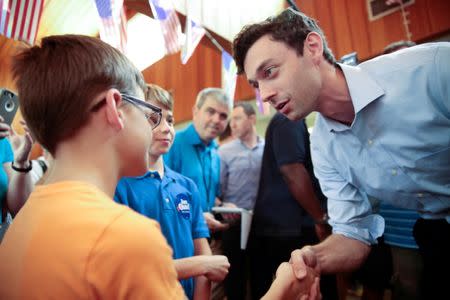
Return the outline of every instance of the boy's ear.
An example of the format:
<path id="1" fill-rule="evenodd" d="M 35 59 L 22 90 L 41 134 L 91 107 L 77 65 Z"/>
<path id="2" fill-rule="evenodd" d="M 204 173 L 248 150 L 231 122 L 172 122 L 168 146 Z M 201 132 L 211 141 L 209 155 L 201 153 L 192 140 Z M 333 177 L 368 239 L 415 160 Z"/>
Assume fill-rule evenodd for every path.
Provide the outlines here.
<path id="1" fill-rule="evenodd" d="M 119 91 L 115 89 L 111 89 L 107 91 L 106 96 L 106 116 L 109 124 L 118 131 L 123 129 L 124 127 L 123 118 L 123 114 L 118 109 L 122 101 L 122 99 L 121 95 Z"/>

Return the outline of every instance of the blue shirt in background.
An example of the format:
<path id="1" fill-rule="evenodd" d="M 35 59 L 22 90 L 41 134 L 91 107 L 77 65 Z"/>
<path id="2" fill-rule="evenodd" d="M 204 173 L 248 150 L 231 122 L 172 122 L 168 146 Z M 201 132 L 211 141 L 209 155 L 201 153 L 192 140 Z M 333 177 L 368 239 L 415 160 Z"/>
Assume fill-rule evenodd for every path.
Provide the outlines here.
<path id="1" fill-rule="evenodd" d="M 1 165 L 0 170 L 0 223 L 3 222 L 2 208 L 6 200 L 6 195 L 8 187 L 8 177 L 3 165 L 6 163 L 11 163 L 14 159 L 13 151 L 10 143 L 8 139 L 2 138 L 0 141 L 0 161 Z"/>
<path id="2" fill-rule="evenodd" d="M 367 243 L 375 243 L 375 239 L 383 234 L 384 220 L 378 215 L 372 213 L 370 196 L 393 205 L 418 211 L 423 218 L 445 218 L 450 222 L 450 43 L 434 43 L 413 47 L 378 57 L 363 63 L 356 67 L 340 65 L 346 79 L 355 111 L 355 118 L 350 127 L 318 114 L 311 139 L 314 169 L 323 191 L 328 198 L 328 210 L 333 231 Z"/>
<path id="3" fill-rule="evenodd" d="M 204 144 L 197 133 L 192 123 L 186 128 L 176 133 L 174 143 L 169 152 L 164 157 L 165 164 L 173 170 L 186 176 L 194 181 L 197 186 L 202 198 L 201 206 L 204 212 L 209 212 L 214 205 L 215 199 L 220 193 L 220 159 L 217 150 L 217 143 L 213 140 L 207 145 Z"/>
<path id="4" fill-rule="evenodd" d="M 117 202 L 128 206 L 137 212 L 159 222 L 163 233 L 173 250 L 173 257 L 176 259 L 194 256 L 194 239 L 209 237 L 209 232 L 206 225 L 200 205 L 200 197 L 197 188 L 192 180 L 165 167 L 165 174 L 163 178 L 160 177 L 158 172 L 148 172 L 144 175 L 140 177 L 125 177 L 120 180 L 116 189 L 114 200 Z M 193 298 L 194 284 L 194 278 L 180 281 L 187 296 L 191 299 Z"/>

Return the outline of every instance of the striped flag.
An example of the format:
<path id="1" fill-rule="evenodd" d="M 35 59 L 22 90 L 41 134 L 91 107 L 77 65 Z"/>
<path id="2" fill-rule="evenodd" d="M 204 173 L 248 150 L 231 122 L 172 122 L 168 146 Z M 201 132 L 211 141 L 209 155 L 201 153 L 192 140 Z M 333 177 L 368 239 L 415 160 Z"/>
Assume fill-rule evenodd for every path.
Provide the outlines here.
<path id="1" fill-rule="evenodd" d="M 263 101 L 260 94 L 259 89 L 254 89 L 256 98 L 256 102 L 259 112 L 263 114 L 263 115 L 267 115 L 270 114 L 270 104 L 267 102 L 263 102 Z"/>
<path id="2" fill-rule="evenodd" d="M 181 53 L 181 58 L 182 64 L 186 64 L 189 59 L 192 55 L 195 49 L 205 34 L 205 29 L 199 24 L 193 21 L 190 16 L 188 11 L 186 18 L 185 35 L 185 41 Z"/>
<path id="3" fill-rule="evenodd" d="M 222 87 L 228 96 L 230 100 L 229 106 L 232 107 L 234 100 L 237 76 L 237 67 L 231 55 L 223 49 L 222 54 Z"/>
<path id="4" fill-rule="evenodd" d="M 181 26 L 176 12 L 173 7 L 172 3 L 168 0 L 148 0 L 153 13 L 155 19 L 159 20 L 165 43 L 166 53 L 171 54 L 175 53 L 179 51 L 181 47 Z"/>
<path id="5" fill-rule="evenodd" d="M 40 20 L 43 10 L 44 0 L 0 0 L 0 6 L 1 10 L 0 15 L 0 34 L 12 39 L 24 41 L 31 45 L 34 45 L 36 38 Z"/>
<path id="6" fill-rule="evenodd" d="M 127 24 L 127 20 L 123 0 L 95 0 L 96 5 L 97 9 L 100 19 L 100 26 L 99 28 L 101 41 L 102 40 L 107 43 L 121 51 L 122 53 L 126 53 L 127 36 L 127 32 L 126 28 Z"/>

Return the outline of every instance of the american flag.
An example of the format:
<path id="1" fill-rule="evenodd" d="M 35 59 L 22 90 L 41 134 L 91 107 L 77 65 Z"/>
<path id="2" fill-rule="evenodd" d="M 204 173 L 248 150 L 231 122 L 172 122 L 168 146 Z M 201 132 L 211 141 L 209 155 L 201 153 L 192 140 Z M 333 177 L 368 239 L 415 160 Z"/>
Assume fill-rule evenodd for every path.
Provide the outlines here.
<path id="1" fill-rule="evenodd" d="M 5 35 L 6 37 L 27 42 L 29 44 L 33 45 L 35 42 L 41 16 L 43 10 L 44 0 L 0 0 L 0 34 Z"/>
<path id="2" fill-rule="evenodd" d="M 127 35 L 126 27 L 127 23 L 127 20 L 125 12 L 125 8 L 123 4 L 123 0 L 95 0 L 96 5 L 97 9 L 100 19 L 100 38 L 107 43 L 114 47 L 118 49 L 123 53 L 126 53 Z"/>
<path id="3" fill-rule="evenodd" d="M 270 113 L 270 104 L 267 102 L 263 102 L 263 101 L 260 94 L 259 89 L 255 88 L 254 90 L 255 92 L 256 102 L 259 112 L 263 114 L 264 115 L 269 115 Z"/>
<path id="4" fill-rule="evenodd" d="M 181 26 L 176 12 L 173 7 L 172 3 L 168 0 L 148 0 L 153 13 L 155 19 L 159 20 L 165 43 L 166 53 L 171 54 L 175 53 L 179 51 L 181 46 L 180 39 L 181 35 Z"/>
<path id="5" fill-rule="evenodd" d="M 205 29 L 200 25 L 192 20 L 188 13 L 186 17 L 185 36 L 185 42 L 181 52 L 181 56 L 182 64 L 186 64 L 189 59 L 192 55 L 195 49 L 205 34 Z"/>

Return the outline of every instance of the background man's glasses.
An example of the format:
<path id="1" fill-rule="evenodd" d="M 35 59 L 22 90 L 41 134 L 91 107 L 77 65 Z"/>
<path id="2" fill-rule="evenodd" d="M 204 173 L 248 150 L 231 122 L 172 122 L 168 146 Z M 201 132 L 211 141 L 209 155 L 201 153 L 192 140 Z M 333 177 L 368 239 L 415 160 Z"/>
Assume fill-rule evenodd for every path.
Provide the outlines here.
<path id="1" fill-rule="evenodd" d="M 158 107 L 146 102 L 145 101 L 130 95 L 125 94 L 121 94 L 123 100 L 124 100 L 134 105 L 142 111 L 153 129 L 157 127 L 160 123 L 162 118 L 162 112 L 161 108 Z"/>

